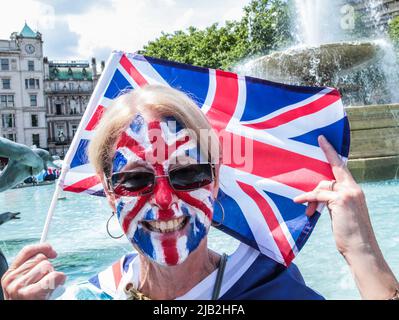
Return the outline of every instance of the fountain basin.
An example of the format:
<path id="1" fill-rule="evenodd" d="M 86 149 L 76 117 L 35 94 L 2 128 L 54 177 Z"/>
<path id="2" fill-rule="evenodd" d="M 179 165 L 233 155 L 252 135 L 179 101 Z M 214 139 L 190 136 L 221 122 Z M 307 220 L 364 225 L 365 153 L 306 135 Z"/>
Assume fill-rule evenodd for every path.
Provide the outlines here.
<path id="1" fill-rule="evenodd" d="M 272 81 L 291 83 L 306 85 L 322 85 L 327 83 L 334 79 L 338 73 L 347 72 L 377 58 L 380 48 L 375 44 L 371 42 L 358 43 L 357 41 L 352 43 L 339 43 L 325 44 L 315 47 L 294 47 L 284 51 L 272 53 L 254 60 L 248 64 L 249 71 L 255 76 L 264 77 Z"/>
<path id="2" fill-rule="evenodd" d="M 346 109 L 351 127 L 351 147 L 348 165 L 350 170 L 357 181 L 374 181 L 398 178 L 399 174 L 399 104 L 392 104 L 390 105 L 379 105 L 348 107 Z"/>
<path id="3" fill-rule="evenodd" d="M 306 86 L 323 86 L 339 88 L 345 105 L 360 105 L 383 104 L 399 101 L 399 93 L 396 88 L 399 80 L 399 72 L 397 72 L 396 58 L 391 45 L 383 39 L 373 41 L 363 42 L 346 42 L 323 44 L 318 46 L 294 47 L 255 59 L 247 63 L 242 67 L 238 67 L 237 71 L 246 75 L 288 84 Z"/>

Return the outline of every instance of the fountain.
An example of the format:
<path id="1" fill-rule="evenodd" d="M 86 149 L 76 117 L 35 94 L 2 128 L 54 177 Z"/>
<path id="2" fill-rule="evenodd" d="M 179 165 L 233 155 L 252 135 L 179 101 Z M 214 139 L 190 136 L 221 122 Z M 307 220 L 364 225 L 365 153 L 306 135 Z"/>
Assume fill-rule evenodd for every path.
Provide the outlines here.
<path id="1" fill-rule="evenodd" d="M 343 5 L 343 0 L 294 0 L 295 9 L 298 20 L 295 28 L 295 32 L 298 44 L 283 51 L 275 52 L 253 60 L 244 65 L 245 73 L 253 76 L 267 78 L 268 80 L 298 85 L 313 85 L 334 87 L 340 89 L 345 105 L 363 105 L 399 102 L 399 91 L 397 87 L 399 80 L 399 71 L 393 47 L 378 29 L 372 27 L 370 38 L 365 40 L 359 40 L 349 31 L 353 23 L 344 16 L 351 13 L 350 7 Z M 371 16 L 370 20 L 378 24 L 379 16 L 373 8 L 378 7 L 377 0 L 370 1 L 368 11 Z"/>
<path id="2" fill-rule="evenodd" d="M 386 37 L 384 31 L 378 27 L 383 0 L 364 0 L 370 26 L 369 36 L 365 39 L 358 39 L 352 29 L 356 21 L 353 8 L 345 0 L 293 0 L 296 19 L 297 19 L 294 32 L 297 42 L 295 46 L 254 59 L 238 68 L 238 72 L 268 80 L 297 85 L 326 86 L 339 88 L 351 123 L 351 132 L 352 146 L 350 156 L 349 167 L 356 178 L 361 181 L 370 180 L 391 179 L 395 177 L 399 164 L 399 105 L 393 104 L 399 102 L 399 67 L 393 46 Z"/>

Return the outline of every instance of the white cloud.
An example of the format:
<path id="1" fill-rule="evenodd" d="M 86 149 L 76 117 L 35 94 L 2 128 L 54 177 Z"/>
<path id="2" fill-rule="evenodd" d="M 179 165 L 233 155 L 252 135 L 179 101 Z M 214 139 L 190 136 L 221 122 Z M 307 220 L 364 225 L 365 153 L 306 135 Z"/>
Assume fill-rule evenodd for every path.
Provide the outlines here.
<path id="1" fill-rule="evenodd" d="M 192 18 L 194 17 L 194 13 L 195 13 L 193 8 L 189 8 L 179 17 L 177 19 L 173 26 L 173 29 L 177 30 L 180 29 L 185 29 L 189 27 L 189 26 L 193 24 Z"/>
<path id="2" fill-rule="evenodd" d="M 227 21 L 239 20 L 242 16 L 243 11 L 243 7 L 239 6 L 241 7 L 232 7 L 225 12 L 222 18 L 222 20 Z"/>
<path id="3" fill-rule="evenodd" d="M 161 3 L 163 3 L 168 6 L 174 6 L 176 5 L 176 1 L 174 0 L 160 0 Z"/>
<path id="4" fill-rule="evenodd" d="M 46 29 L 54 25 L 55 14 L 52 6 L 31 0 L 16 0 L 12 1 L 8 1 L 2 5 L 0 20 L 0 39 L 8 39 L 12 32 L 19 32 L 22 30 L 25 21 L 35 30 L 39 30 Z"/>
<path id="5" fill-rule="evenodd" d="M 103 0 L 101 5 L 92 5 L 64 7 L 56 10 L 50 5 L 53 0 L 12 0 L 4 4 L 0 21 L 0 38 L 5 39 L 14 31 L 21 31 L 25 18 L 32 29 L 37 29 L 43 34 L 44 46 L 52 48 L 49 54 L 49 59 L 67 58 L 61 44 L 63 38 L 69 39 L 70 49 L 75 48 L 75 54 L 68 50 L 70 58 L 90 59 L 97 51 L 105 54 L 112 49 L 132 52 L 141 49 L 147 42 L 160 36 L 162 31 L 169 33 L 192 25 L 198 28 L 204 28 L 215 22 L 222 23 L 226 20 L 239 19 L 242 14 L 242 9 L 250 0 L 189 0 Z M 46 43 L 46 33 L 53 41 L 58 31 L 60 39 L 56 42 L 59 47 L 58 53 L 53 51 L 54 46 Z M 63 28 L 59 30 L 54 28 L 61 19 L 63 23 Z M 66 1 L 57 0 L 58 7 Z M 64 33 L 68 31 L 68 37 Z M 74 43 L 78 41 L 78 46 Z"/>

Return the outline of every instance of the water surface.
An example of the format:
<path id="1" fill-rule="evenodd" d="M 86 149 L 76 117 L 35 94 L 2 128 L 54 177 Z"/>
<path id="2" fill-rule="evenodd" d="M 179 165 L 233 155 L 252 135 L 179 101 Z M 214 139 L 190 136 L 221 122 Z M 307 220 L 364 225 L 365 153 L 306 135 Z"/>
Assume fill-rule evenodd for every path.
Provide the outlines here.
<path id="1" fill-rule="evenodd" d="M 113 240 L 107 235 L 105 226 L 111 212 L 104 198 L 66 193 L 66 200 L 60 200 L 50 229 L 49 240 L 60 255 L 55 261 L 55 267 L 68 274 L 68 283 L 86 279 L 105 268 L 124 254 L 132 250 L 126 239 Z M 299 267 L 308 285 L 329 299 L 359 299 L 359 295 L 346 263 L 336 250 L 331 231 L 329 213 L 324 212 L 308 242 L 295 261 Z M 21 211 L 21 219 L 0 226 L 0 247 L 10 261 L 24 245 L 39 241 L 42 229 L 54 189 L 54 185 L 10 190 L 0 194 L 0 211 Z M 363 184 L 371 214 L 371 218 L 379 243 L 386 258 L 395 273 L 399 278 L 399 180 L 383 182 Z M 237 241 L 217 230 L 212 229 L 209 236 L 209 244 L 211 248 L 220 252 L 232 253 L 238 245 Z M 111 232 L 116 235 L 121 233 L 116 223 L 111 223 Z"/>

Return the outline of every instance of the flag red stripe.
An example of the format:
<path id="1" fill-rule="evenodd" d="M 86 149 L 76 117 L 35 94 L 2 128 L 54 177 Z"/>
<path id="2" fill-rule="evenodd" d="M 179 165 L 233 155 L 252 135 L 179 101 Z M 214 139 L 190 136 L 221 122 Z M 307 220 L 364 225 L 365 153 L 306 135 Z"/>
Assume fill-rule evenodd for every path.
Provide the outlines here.
<path id="1" fill-rule="evenodd" d="M 96 186 L 96 185 L 101 183 L 100 179 L 96 176 L 92 176 L 87 178 L 86 178 L 75 183 L 71 185 L 64 187 L 63 188 L 64 191 L 74 192 L 77 193 L 84 192 L 91 188 L 92 187 Z"/>
<path id="2" fill-rule="evenodd" d="M 121 262 L 119 261 L 115 263 L 114 263 L 112 267 L 113 276 L 114 278 L 115 288 L 117 289 L 121 280 L 122 276 L 121 271 Z"/>
<path id="3" fill-rule="evenodd" d="M 227 132 L 226 135 L 230 134 L 230 142 L 223 145 L 223 164 L 236 169 L 264 178 L 269 178 L 278 182 L 303 191 L 308 192 L 314 189 L 321 180 L 330 180 L 334 179 L 331 167 L 328 163 L 290 151 L 253 140 L 247 140 L 248 138 Z M 240 162 L 240 150 L 244 155 L 246 142 L 248 145 L 252 144 L 252 152 L 245 155 Z M 241 144 L 241 150 L 237 149 Z"/>
<path id="4" fill-rule="evenodd" d="M 142 87 L 148 84 L 147 80 L 143 77 L 140 73 L 129 60 L 126 56 L 127 55 L 122 55 L 121 60 L 120 58 L 120 63 L 122 66 L 126 71 L 139 86 Z"/>
<path id="5" fill-rule="evenodd" d="M 291 246 L 284 233 L 277 218 L 274 213 L 273 210 L 265 198 L 262 197 L 255 188 L 251 186 L 241 182 L 237 181 L 237 182 L 241 188 L 249 197 L 253 199 L 256 204 L 261 212 L 265 220 L 280 251 L 282 255 L 286 265 L 289 265 L 295 256 Z"/>
<path id="6" fill-rule="evenodd" d="M 225 128 L 232 117 L 235 111 L 238 99 L 239 88 L 238 85 L 238 76 L 235 74 L 219 70 L 216 70 L 216 83 L 215 96 L 210 109 L 207 114 L 208 118 L 213 120 L 212 123 L 213 129 L 220 130 Z"/>
<path id="7" fill-rule="evenodd" d="M 308 104 L 286 112 L 266 121 L 258 123 L 250 124 L 245 124 L 245 126 L 260 130 L 271 129 L 287 123 L 301 117 L 315 113 L 325 108 L 338 101 L 340 98 L 338 91 L 333 91 Z"/>
<path id="8" fill-rule="evenodd" d="M 101 105 L 99 105 L 96 109 L 91 118 L 89 122 L 86 127 L 86 130 L 89 131 L 94 130 L 97 125 L 101 119 L 105 110 L 105 109 L 106 108 Z"/>

